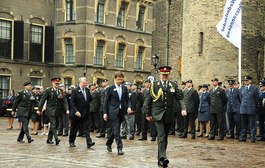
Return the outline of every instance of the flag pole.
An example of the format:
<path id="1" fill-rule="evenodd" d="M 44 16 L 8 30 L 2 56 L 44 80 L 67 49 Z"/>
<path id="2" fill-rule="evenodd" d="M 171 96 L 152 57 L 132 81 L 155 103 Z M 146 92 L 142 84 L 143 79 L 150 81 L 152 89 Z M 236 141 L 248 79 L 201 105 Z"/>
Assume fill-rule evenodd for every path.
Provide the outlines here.
<path id="1" fill-rule="evenodd" d="M 242 58 L 241 51 L 241 47 L 239 47 L 238 50 L 238 81 L 241 87 L 242 77 L 241 79 L 242 75 Z"/>

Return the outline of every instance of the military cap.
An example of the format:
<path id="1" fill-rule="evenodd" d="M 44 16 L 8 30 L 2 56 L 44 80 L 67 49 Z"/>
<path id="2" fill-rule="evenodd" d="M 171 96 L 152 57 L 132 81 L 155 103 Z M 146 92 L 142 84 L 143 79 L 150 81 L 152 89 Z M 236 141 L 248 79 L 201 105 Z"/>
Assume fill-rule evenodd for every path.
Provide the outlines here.
<path id="1" fill-rule="evenodd" d="M 128 85 L 130 86 L 133 85 L 129 82 L 125 82 L 124 85 Z"/>
<path id="2" fill-rule="evenodd" d="M 181 84 L 182 85 L 186 85 L 186 82 L 182 81 Z"/>
<path id="3" fill-rule="evenodd" d="M 218 85 L 221 86 L 222 84 L 222 82 L 218 82 Z"/>
<path id="4" fill-rule="evenodd" d="M 218 78 L 215 78 L 210 81 L 214 82 L 212 81 L 217 81 L 218 82 L 219 81 Z"/>
<path id="5" fill-rule="evenodd" d="M 253 78 L 251 76 L 247 75 L 245 77 L 244 75 L 243 81 L 252 80 Z"/>
<path id="6" fill-rule="evenodd" d="M 28 81 L 24 83 L 23 86 L 32 85 L 32 82 Z"/>
<path id="7" fill-rule="evenodd" d="M 52 78 L 51 81 L 55 83 L 60 83 L 61 79 L 62 78 Z"/>
<path id="8" fill-rule="evenodd" d="M 71 90 L 75 89 L 75 87 L 76 86 L 72 85 L 68 88 Z"/>
<path id="9" fill-rule="evenodd" d="M 167 66 L 162 66 L 158 68 L 160 72 L 160 74 L 164 74 L 165 75 L 169 74 L 172 68 L 173 67 Z"/>
<path id="10" fill-rule="evenodd" d="M 143 82 L 147 83 L 151 83 L 151 80 L 149 79 L 147 79 Z"/>
<path id="11" fill-rule="evenodd" d="M 192 80 L 190 79 L 185 82 L 187 83 L 192 83 Z"/>
<path id="12" fill-rule="evenodd" d="M 229 80 L 227 81 L 229 85 L 231 85 L 235 84 L 235 80 Z"/>
<path id="13" fill-rule="evenodd" d="M 89 87 L 93 86 L 97 86 L 97 84 L 95 83 L 91 83 L 93 84 L 89 84 Z"/>
<path id="14" fill-rule="evenodd" d="M 260 87 L 265 86 L 265 80 L 260 81 L 259 87 L 260 85 Z"/>
<path id="15" fill-rule="evenodd" d="M 65 84 L 60 84 L 59 87 L 65 87 Z"/>
<path id="16" fill-rule="evenodd" d="M 103 79 L 102 82 L 108 82 L 108 79 Z"/>
<path id="17" fill-rule="evenodd" d="M 201 87 L 204 88 L 208 88 L 209 85 L 207 84 L 202 84 Z"/>

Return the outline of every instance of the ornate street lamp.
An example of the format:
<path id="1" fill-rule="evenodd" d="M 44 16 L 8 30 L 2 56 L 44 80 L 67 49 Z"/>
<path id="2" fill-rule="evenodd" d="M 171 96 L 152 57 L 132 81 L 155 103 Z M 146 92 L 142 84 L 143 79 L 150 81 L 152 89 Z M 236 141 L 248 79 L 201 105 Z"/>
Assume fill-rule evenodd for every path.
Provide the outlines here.
<path id="1" fill-rule="evenodd" d="M 156 53 L 155 56 L 154 54 L 151 58 L 152 66 L 153 64 L 154 68 L 155 70 L 158 64 L 159 56 L 158 57 Z"/>

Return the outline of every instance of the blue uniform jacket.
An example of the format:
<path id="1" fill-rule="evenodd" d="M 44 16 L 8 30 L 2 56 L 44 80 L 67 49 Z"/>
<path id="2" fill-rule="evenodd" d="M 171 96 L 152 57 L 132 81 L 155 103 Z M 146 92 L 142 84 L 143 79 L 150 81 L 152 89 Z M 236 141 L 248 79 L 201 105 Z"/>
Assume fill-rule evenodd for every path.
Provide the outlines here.
<path id="1" fill-rule="evenodd" d="M 247 87 L 242 87 L 240 90 L 240 98 L 241 102 L 240 109 L 240 114 L 255 114 L 257 109 L 257 105 L 259 97 L 259 93 L 258 89 L 254 86 L 251 85 L 248 90 Z"/>
<path id="2" fill-rule="evenodd" d="M 226 112 L 229 112 L 227 113 L 232 112 L 239 113 L 240 111 L 240 105 L 241 101 L 240 103 L 239 89 L 233 88 L 233 91 L 230 90 L 232 89 L 228 89 L 226 93 L 227 98 L 228 102 L 227 103 L 227 107 Z"/>

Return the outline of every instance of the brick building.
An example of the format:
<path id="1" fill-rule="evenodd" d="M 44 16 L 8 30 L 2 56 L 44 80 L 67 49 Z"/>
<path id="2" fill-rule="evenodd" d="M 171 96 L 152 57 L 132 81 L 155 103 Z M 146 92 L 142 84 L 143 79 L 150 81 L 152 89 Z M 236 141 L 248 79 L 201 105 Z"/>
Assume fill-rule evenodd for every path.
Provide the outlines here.
<path id="1" fill-rule="evenodd" d="M 151 54 L 153 6 L 153 0 L 97 0 L 93 1 L 83 0 L 11 0 L 7 1 L 0 1 L 0 92 L 0 100 L 6 97 L 10 89 L 17 91 L 22 88 L 22 83 L 29 80 L 36 84 L 46 87 L 50 85 L 50 78 L 55 77 L 61 77 L 63 82 L 67 85 L 76 84 L 79 77 L 86 76 L 90 83 L 97 82 L 100 84 L 101 80 L 106 78 L 111 79 L 116 71 L 123 71 L 125 75 L 125 81 L 136 82 L 140 86 L 145 78 L 150 75 L 151 63 Z"/>
<path id="2" fill-rule="evenodd" d="M 153 36 L 152 54 L 158 53 L 160 60 L 160 65 L 165 64 L 172 66 L 174 70 L 172 78 L 179 81 L 182 80 L 193 79 L 195 86 L 204 83 L 210 83 L 211 78 L 216 77 L 223 81 L 233 78 L 238 80 L 238 50 L 218 33 L 216 29 L 217 23 L 221 20 L 226 0 L 213 0 L 209 1 L 205 0 L 200 1 L 182 0 L 158 0 L 154 6 L 154 12 L 155 26 Z M 264 77 L 264 71 L 265 13 L 265 0 L 247 0 L 243 1 L 242 18 L 242 75 L 250 75 L 254 77 L 254 81 L 257 82 Z"/>

